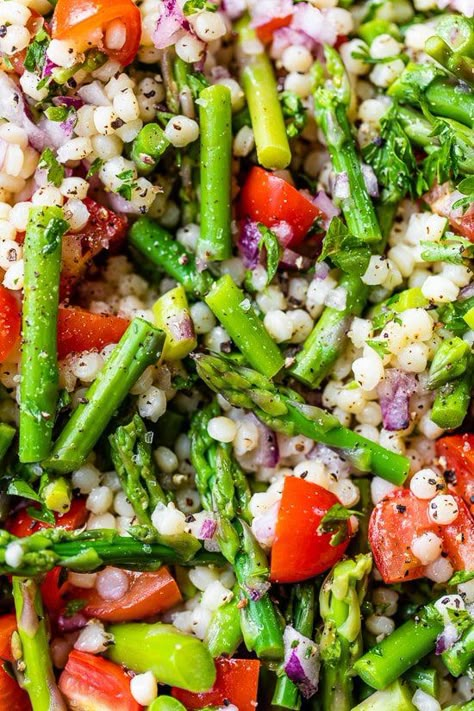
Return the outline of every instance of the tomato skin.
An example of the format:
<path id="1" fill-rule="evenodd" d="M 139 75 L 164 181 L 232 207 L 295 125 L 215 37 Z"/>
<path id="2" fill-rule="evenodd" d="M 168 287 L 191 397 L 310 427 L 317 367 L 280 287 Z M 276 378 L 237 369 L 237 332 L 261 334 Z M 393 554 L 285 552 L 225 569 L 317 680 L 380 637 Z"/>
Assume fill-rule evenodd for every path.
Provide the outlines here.
<path id="1" fill-rule="evenodd" d="M 136 55 L 139 47 L 141 34 L 141 18 L 140 11 L 131 0 L 115 0 L 111 2 L 107 0 L 58 0 L 54 12 L 52 23 L 52 35 L 54 39 L 73 40 L 81 51 L 89 49 L 92 41 L 111 58 L 117 60 L 122 66 L 126 66 L 132 62 Z M 126 40 L 123 47 L 117 50 L 108 49 L 102 42 L 107 26 L 115 20 L 121 20 L 126 28 Z M 96 36 L 100 30 L 102 37 Z"/>
<path id="2" fill-rule="evenodd" d="M 125 571 L 129 577 L 129 589 L 120 599 L 115 601 L 103 599 L 96 589 L 87 589 L 69 588 L 69 596 L 87 601 L 85 607 L 81 608 L 81 613 L 88 617 L 92 617 L 109 622 L 124 622 L 140 620 L 165 611 L 172 607 L 182 600 L 181 594 L 178 586 L 166 567 L 154 572 L 145 572 Z"/>
<path id="3" fill-rule="evenodd" d="M 83 202 L 89 211 L 90 216 L 88 222 L 80 233 L 66 234 L 63 238 L 60 296 L 62 300 L 70 294 L 74 286 L 83 276 L 91 260 L 104 250 L 108 249 L 112 252 L 117 250 L 125 239 L 128 223 L 126 217 L 118 215 L 90 198 L 85 198 Z"/>
<path id="4" fill-rule="evenodd" d="M 255 29 L 258 38 L 263 44 L 268 44 L 272 41 L 274 32 L 278 29 L 286 27 L 290 24 L 293 15 L 291 14 L 279 17 L 274 17 L 268 21 L 257 26 Z"/>
<path id="5" fill-rule="evenodd" d="M 294 247 L 301 243 L 316 219 L 323 216 L 319 208 L 286 181 L 272 173 L 257 166 L 251 169 L 243 186 L 240 197 L 240 212 L 242 218 L 248 218 L 255 222 L 259 222 L 270 228 L 281 222 L 287 222 L 291 227 L 294 235 L 285 247 Z"/>
<path id="6" fill-rule="evenodd" d="M 88 709 L 86 711 L 141 711 L 142 707 L 133 699 L 130 690 L 130 678 L 124 670 L 116 664 L 99 656 L 79 651 L 73 650 L 70 654 L 66 665 L 59 679 L 59 688 L 67 700 L 70 708 Z"/>
<path id="7" fill-rule="evenodd" d="M 50 528 L 53 526 L 46 522 L 35 520 L 28 514 L 26 508 L 19 511 L 7 520 L 5 527 L 12 535 L 19 537 L 25 537 L 45 528 Z M 67 530 L 74 530 L 83 526 L 87 520 L 89 514 L 86 508 L 84 496 L 72 499 L 70 508 L 68 512 L 61 515 L 56 515 L 56 521 L 55 526 L 64 528 Z"/>
<path id="8" fill-rule="evenodd" d="M 270 578 L 273 582 L 288 583 L 304 580 L 324 572 L 341 559 L 349 543 L 350 538 L 335 547 L 330 545 L 332 533 L 319 533 L 318 528 L 322 519 L 331 507 L 340 502 L 336 496 L 322 487 L 294 476 L 290 476 L 285 479 L 281 502 L 277 520 L 275 538 L 271 555 L 271 571 Z"/>
<path id="9" fill-rule="evenodd" d="M 446 461 L 446 469 L 454 472 L 455 476 L 454 481 L 449 481 L 448 486 L 450 490 L 455 492 L 463 498 L 470 510 L 474 516 L 474 434 L 464 434 L 462 435 L 453 435 L 440 438 L 436 443 L 436 452 L 439 457 L 443 457 Z"/>
<path id="10" fill-rule="evenodd" d="M 29 711 L 31 708 L 28 695 L 10 675 L 3 667 L 3 661 L 13 662 L 13 658 L 11 650 L 11 638 L 17 627 L 16 618 L 14 614 L 8 614 L 0 617 L 0 708 L 6 711 Z"/>
<path id="11" fill-rule="evenodd" d="M 386 583 L 390 584 L 420 578 L 425 575 L 425 568 L 410 550 L 413 539 L 428 531 L 434 533 L 442 540 L 442 553 L 447 554 L 454 570 L 474 570 L 474 521 L 462 499 L 453 493 L 460 512 L 455 521 L 448 525 L 437 525 L 429 517 L 429 500 L 418 499 L 407 489 L 400 488 L 393 491 L 377 504 L 371 515 L 369 526 L 369 541 L 376 565 Z"/>
<path id="12" fill-rule="evenodd" d="M 69 354 L 95 350 L 99 351 L 105 346 L 119 341 L 129 324 L 128 320 L 119 317 L 93 313 L 81 309 L 60 307 L 58 317 L 58 358 L 63 359 Z"/>
<path id="13" fill-rule="evenodd" d="M 254 659 L 228 659 L 220 657 L 215 660 L 217 674 L 216 681 L 212 689 L 208 692 L 197 694 L 176 688 L 172 688 L 172 695 L 183 703 L 189 711 L 210 706 L 222 706 L 227 701 L 235 705 L 241 711 L 255 711 L 257 704 L 257 697 L 260 662 Z"/>
<path id="14" fill-rule="evenodd" d="M 0 284 L 0 362 L 4 361 L 12 351 L 20 336 L 21 328 L 21 315 L 19 305 L 13 293 Z"/>
<path id="15" fill-rule="evenodd" d="M 448 218 L 450 225 L 455 232 L 469 239 L 474 242 L 474 205 L 470 205 L 464 212 L 459 209 L 455 209 L 451 206 L 462 196 L 453 192 L 449 182 L 436 186 L 422 197 L 428 204 L 433 212 L 440 215 Z"/>

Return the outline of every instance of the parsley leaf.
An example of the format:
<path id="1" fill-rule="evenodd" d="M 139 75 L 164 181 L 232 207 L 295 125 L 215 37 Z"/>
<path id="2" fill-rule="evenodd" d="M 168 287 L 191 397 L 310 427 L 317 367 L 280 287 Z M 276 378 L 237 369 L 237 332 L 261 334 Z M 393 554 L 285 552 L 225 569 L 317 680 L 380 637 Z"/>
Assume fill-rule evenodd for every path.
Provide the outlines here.
<path id="1" fill-rule="evenodd" d="M 279 97 L 283 115 L 286 120 L 286 132 L 289 138 L 293 138 L 299 135 L 305 127 L 307 119 L 307 112 L 300 97 L 292 91 L 283 91 Z"/>
<path id="2" fill-rule="evenodd" d="M 474 202 L 474 175 L 469 177 L 465 178 L 457 185 L 457 190 L 462 193 L 465 197 L 461 198 L 452 204 L 452 208 L 455 209 L 462 207 L 463 208 L 467 208 L 471 206 Z"/>
<path id="3" fill-rule="evenodd" d="M 348 509 L 341 504 L 334 504 L 322 518 L 318 528 L 318 533 L 333 533 L 330 542 L 330 546 L 336 546 L 345 541 L 349 535 L 349 529 L 348 522 L 351 516 L 362 516 L 360 512 Z"/>
<path id="4" fill-rule="evenodd" d="M 366 344 L 370 347 L 382 358 L 389 353 L 388 345 L 385 341 L 381 340 L 373 339 L 367 339 Z"/>
<path id="5" fill-rule="evenodd" d="M 380 135 L 373 141 L 363 148 L 362 152 L 364 159 L 373 169 L 379 182 L 383 187 L 381 198 L 383 203 L 397 203 L 407 194 L 413 195 L 416 191 L 415 181 L 418 170 L 416 161 L 409 138 L 396 115 L 395 106 L 382 117 Z"/>
<path id="6" fill-rule="evenodd" d="M 276 234 L 271 230 L 262 224 L 258 224 L 258 228 L 261 235 L 259 243 L 259 248 L 265 247 L 266 253 L 267 285 L 271 282 L 277 271 L 282 252 L 283 251 Z"/>
<path id="7" fill-rule="evenodd" d="M 98 173 L 102 166 L 103 166 L 104 162 L 101 158 L 96 158 L 91 164 L 85 178 L 89 178 Z"/>
<path id="8" fill-rule="evenodd" d="M 438 138 L 439 143 L 439 147 L 428 155 L 423 162 L 422 167 L 422 174 L 426 185 L 421 184 L 421 189 L 418 190 L 418 195 L 425 191 L 426 188 L 430 189 L 435 183 L 442 184 L 458 174 L 459 149 L 456 141 L 454 132 L 450 126 L 443 121 L 437 121 L 434 129 L 431 135 Z"/>
<path id="9" fill-rule="evenodd" d="M 28 71 L 33 72 L 41 73 L 46 60 L 46 51 L 50 41 L 50 39 L 44 28 L 41 28 L 37 33 L 33 41 L 28 46 L 24 61 L 24 66 Z"/>
<path id="10" fill-rule="evenodd" d="M 131 169 L 119 173 L 116 177 L 123 182 L 116 191 L 117 193 L 127 200 L 130 201 L 132 197 L 132 192 L 136 185 L 135 180 L 135 172 Z"/>
<path id="11" fill-rule="evenodd" d="M 445 328 L 452 332 L 454 335 L 461 336 L 469 329 L 464 317 L 474 306 L 474 297 L 471 297 L 462 301 L 451 302 L 441 306 L 438 310 L 438 320 L 444 324 Z"/>
<path id="12" fill-rule="evenodd" d="M 339 217 L 334 217 L 331 221 L 325 237 L 324 238 L 322 251 L 319 258 L 320 261 L 330 259 L 332 263 L 343 271 L 348 273 L 361 275 L 366 271 L 371 255 L 371 251 L 369 246 L 350 234 L 348 229 Z"/>
<path id="13" fill-rule="evenodd" d="M 18 496 L 35 502 L 36 503 L 40 504 L 41 508 L 29 507 L 27 508 L 27 512 L 33 519 L 52 524 L 54 525 L 55 521 L 54 515 L 44 504 L 41 498 L 31 486 L 26 482 L 20 479 L 17 479 L 10 482 L 7 491 L 8 495 Z"/>
<path id="14" fill-rule="evenodd" d="M 69 229 L 69 223 L 63 219 L 54 217 L 49 221 L 44 234 L 47 244 L 43 249 L 43 254 L 48 254 L 54 251 L 58 246 L 62 237 Z"/>
<path id="15" fill-rule="evenodd" d="M 45 110 L 46 115 L 49 120 L 57 122 L 62 122 L 66 120 L 68 116 L 70 109 L 64 106 L 52 106 Z"/>
<path id="16" fill-rule="evenodd" d="M 183 14 L 186 16 L 194 14 L 202 10 L 206 10 L 211 12 L 215 12 L 217 10 L 217 6 L 212 2 L 208 0 L 187 0 L 183 6 Z"/>
<path id="17" fill-rule="evenodd" d="M 47 178 L 55 187 L 59 187 L 64 179 L 65 173 L 64 167 L 58 161 L 53 152 L 50 148 L 46 148 L 42 153 L 38 164 L 39 168 L 47 168 Z"/>
<path id="18" fill-rule="evenodd" d="M 465 264 L 467 259 L 474 259 L 474 245 L 470 240 L 450 232 L 448 232 L 440 241 L 436 242 L 426 241 L 422 241 L 421 245 L 423 249 L 421 256 L 424 261 L 437 262 L 442 261 L 455 264 Z"/>

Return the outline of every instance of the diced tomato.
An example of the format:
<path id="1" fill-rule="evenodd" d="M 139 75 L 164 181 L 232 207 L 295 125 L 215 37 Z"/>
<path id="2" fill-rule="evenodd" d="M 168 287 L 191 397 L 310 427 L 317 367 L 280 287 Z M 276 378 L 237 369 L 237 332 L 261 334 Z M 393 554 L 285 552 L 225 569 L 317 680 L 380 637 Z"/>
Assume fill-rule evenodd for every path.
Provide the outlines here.
<path id="1" fill-rule="evenodd" d="M 411 548 L 413 539 L 428 531 L 435 533 L 442 541 L 442 552 L 447 555 L 454 570 L 474 570 L 474 521 L 462 499 L 453 493 L 460 512 L 455 521 L 449 525 L 436 525 L 429 517 L 429 500 L 418 499 L 407 489 L 398 488 L 376 505 L 372 513 L 369 526 L 369 541 L 375 561 L 385 583 L 395 583 L 423 577 L 426 569 L 413 554 Z"/>
<path id="2" fill-rule="evenodd" d="M 349 538 L 334 547 L 330 543 L 332 533 L 320 533 L 318 529 L 322 519 L 332 506 L 339 503 L 336 496 L 322 487 L 298 477 L 289 476 L 285 480 L 281 502 L 277 520 L 275 538 L 271 555 L 271 581 L 285 583 L 301 581 L 324 572 L 341 559 L 349 543 Z"/>
<path id="3" fill-rule="evenodd" d="M 376 564 L 385 582 L 390 583 L 401 582 L 422 577 L 425 569 L 411 551 L 411 545 L 414 538 L 427 531 L 433 531 L 438 528 L 430 520 L 428 514 L 428 501 L 418 499 L 407 489 L 397 489 L 386 497 L 375 506 L 370 519 L 369 530 L 369 541 Z"/>
<path id="4" fill-rule="evenodd" d="M 241 711 L 255 711 L 257 704 L 258 683 L 260 664 L 259 660 L 249 659 L 233 659 L 219 658 L 215 660 L 217 675 L 216 681 L 212 689 L 208 692 L 197 694 L 176 688 L 172 689 L 172 695 L 183 703 L 189 711 L 210 706 L 221 706 L 230 702 Z"/>
<path id="5" fill-rule="evenodd" d="M 433 212 L 437 214 L 448 218 L 450 225 L 455 232 L 466 237 L 474 242 L 474 204 L 470 206 L 463 212 L 464 208 L 459 208 L 453 209 L 452 204 L 464 196 L 458 192 L 453 192 L 449 182 L 439 186 L 437 186 L 422 197 L 428 204 Z"/>
<path id="6" fill-rule="evenodd" d="M 28 696 L 13 677 L 6 671 L 3 665 L 4 662 L 13 662 L 13 658 L 11 650 L 11 638 L 16 628 L 16 618 L 14 614 L 8 614 L 0 617 L 0 708 L 4 711 L 29 711 L 31 707 Z"/>
<path id="7" fill-rule="evenodd" d="M 291 227 L 292 237 L 284 247 L 294 247 L 300 244 L 318 217 L 324 217 L 319 208 L 293 186 L 283 179 L 272 173 L 256 166 L 252 168 L 248 175 L 240 195 L 240 213 L 242 218 L 248 218 L 255 222 L 259 222 L 270 228 L 281 222 L 285 222 Z"/>
<path id="8" fill-rule="evenodd" d="M 43 529 L 53 527 L 49 523 L 37 520 L 33 518 L 27 513 L 27 509 L 22 509 L 7 520 L 5 528 L 12 534 L 18 537 L 25 537 Z M 55 526 L 64 528 L 67 530 L 74 530 L 83 526 L 88 518 L 88 512 L 85 505 L 85 497 L 72 498 L 69 511 L 61 515 L 56 515 L 56 521 Z"/>
<path id="9" fill-rule="evenodd" d="M 110 57 L 125 66 L 131 63 L 135 57 L 139 48 L 141 33 L 141 16 L 139 10 L 132 0 L 67 0 L 59 0 L 55 8 L 52 23 L 52 36 L 56 39 L 73 41 L 80 51 L 85 51 L 94 45 Z M 117 32 L 125 32 L 124 44 L 119 49 L 109 49 L 107 45 L 107 31 L 113 31 L 115 28 Z"/>
<path id="10" fill-rule="evenodd" d="M 268 44 L 272 41 L 274 32 L 278 29 L 288 26 L 291 23 L 292 13 L 284 16 L 271 18 L 270 20 L 257 26 L 255 29 L 258 38 L 263 44 Z"/>
<path id="11" fill-rule="evenodd" d="M 474 515 L 474 434 L 465 434 L 461 435 L 454 435 L 441 438 L 436 443 L 436 452 L 439 457 L 443 457 L 446 462 L 446 469 L 449 473 L 447 478 L 449 488 L 461 496 L 464 500 L 470 509 L 470 513 Z"/>
<path id="12" fill-rule="evenodd" d="M 66 699 L 71 709 L 81 709 L 89 711 L 141 711 L 142 707 L 135 701 L 130 691 L 130 677 L 120 666 L 99 656 L 79 651 L 73 650 L 70 654 L 66 665 L 59 679 L 59 687 Z"/>
<path id="13" fill-rule="evenodd" d="M 19 338 L 21 329 L 21 315 L 19 305 L 13 293 L 6 288 L 0 285 L 0 362 L 4 361 L 9 355 L 13 349 Z"/>
<path id="14" fill-rule="evenodd" d="M 82 232 L 73 234 L 69 233 L 63 237 L 61 283 L 61 298 L 68 296 L 76 283 L 84 274 L 88 265 L 102 250 L 107 249 L 115 252 L 125 238 L 128 223 L 126 218 L 117 214 L 100 204 L 89 198 L 85 198 L 83 201 L 89 211 L 90 217 Z"/>
<path id="15" fill-rule="evenodd" d="M 48 612 L 53 615 L 59 614 L 63 610 L 65 603 L 65 596 L 70 586 L 68 582 L 61 579 L 65 572 L 64 568 L 58 566 L 47 572 L 41 584 L 41 594 L 43 602 Z"/>
<path id="16" fill-rule="evenodd" d="M 96 589 L 85 589 L 69 588 L 69 596 L 86 601 L 86 606 L 80 609 L 82 614 L 109 622 L 123 622 L 143 619 L 167 610 L 182 600 L 178 585 L 165 566 L 156 572 L 142 572 L 126 571 L 129 578 L 129 589 L 119 600 L 104 600 Z"/>
<path id="17" fill-rule="evenodd" d="M 60 307 L 58 317 L 58 357 L 61 359 L 72 353 L 94 350 L 101 350 L 104 346 L 118 342 L 129 325 L 129 321 L 119 317 L 92 313 L 88 311 L 76 308 L 68 308 Z"/>

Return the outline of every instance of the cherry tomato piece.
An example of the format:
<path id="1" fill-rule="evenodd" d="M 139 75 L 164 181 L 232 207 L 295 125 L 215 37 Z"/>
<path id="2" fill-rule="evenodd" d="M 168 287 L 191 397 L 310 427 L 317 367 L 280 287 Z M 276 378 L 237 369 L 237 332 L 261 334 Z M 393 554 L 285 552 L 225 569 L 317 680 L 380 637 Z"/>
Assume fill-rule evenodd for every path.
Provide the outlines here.
<path id="1" fill-rule="evenodd" d="M 21 315 L 19 305 L 12 291 L 0 285 L 0 362 L 4 361 L 12 351 L 19 338 L 21 329 Z"/>
<path id="2" fill-rule="evenodd" d="M 3 662 L 13 662 L 13 656 L 11 650 L 11 638 L 17 626 L 15 614 L 8 614 L 0 617 L 0 708 L 6 711 L 30 711 L 31 705 L 27 693 L 22 689 L 14 678 L 8 673 L 4 667 Z"/>
<path id="3" fill-rule="evenodd" d="M 76 308 L 68 308 L 60 307 L 58 317 L 58 358 L 63 359 L 69 354 L 101 349 L 107 345 L 118 343 L 129 324 L 128 320 L 116 316 L 92 313 L 88 311 Z"/>

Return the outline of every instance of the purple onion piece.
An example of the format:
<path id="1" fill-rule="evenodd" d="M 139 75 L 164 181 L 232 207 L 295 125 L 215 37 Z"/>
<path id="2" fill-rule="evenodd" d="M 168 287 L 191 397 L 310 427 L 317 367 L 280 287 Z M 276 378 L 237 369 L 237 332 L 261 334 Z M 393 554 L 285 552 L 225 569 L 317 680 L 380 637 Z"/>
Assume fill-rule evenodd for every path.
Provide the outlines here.
<path id="1" fill-rule="evenodd" d="M 256 580 L 249 584 L 245 584 L 245 589 L 250 599 L 255 602 L 259 600 L 267 593 L 271 586 L 270 582 L 263 580 Z"/>
<path id="2" fill-rule="evenodd" d="M 202 524 L 201 528 L 197 537 L 201 540 L 211 540 L 214 536 L 216 532 L 217 528 L 217 522 L 213 519 L 206 519 Z"/>
<path id="3" fill-rule="evenodd" d="M 259 264 L 259 243 L 261 238 L 261 234 L 256 223 L 247 218 L 242 224 L 239 235 L 238 246 L 244 265 L 249 269 L 253 269 Z"/>
<path id="4" fill-rule="evenodd" d="M 474 296 L 474 282 L 472 282 L 472 283 L 466 286 L 461 289 L 458 296 L 458 300 L 463 301 Z"/>
<path id="5" fill-rule="evenodd" d="M 80 613 L 77 613 L 71 616 L 60 615 L 57 620 L 59 629 L 64 632 L 73 632 L 81 629 L 85 627 L 88 621 L 86 617 Z"/>
<path id="6" fill-rule="evenodd" d="M 58 65 L 51 61 L 47 55 L 43 66 L 41 77 L 43 78 L 47 77 L 51 75 L 53 71 Z"/>
<path id="7" fill-rule="evenodd" d="M 22 128 L 26 131 L 30 143 L 37 151 L 41 152 L 47 147 L 51 145 L 48 135 L 38 126 L 32 121 L 29 115 L 29 109 L 25 101 L 24 96 L 21 90 L 9 75 L 0 70 L 0 95 L 3 99 L 0 103 L 0 117 L 5 119 Z"/>
<path id="8" fill-rule="evenodd" d="M 337 39 L 337 30 L 335 24 L 329 22 L 325 13 L 308 3 L 303 2 L 297 4 L 292 18 L 291 27 L 301 31 L 308 35 L 313 40 L 320 45 L 327 44 L 333 46 Z"/>
<path id="9" fill-rule="evenodd" d="M 55 106 L 60 106 L 77 109 L 81 108 L 85 104 L 79 96 L 56 96 L 58 97 L 53 97 L 52 102 Z"/>
<path id="10" fill-rule="evenodd" d="M 451 648 L 459 638 L 460 636 L 454 624 L 447 624 L 444 629 L 438 637 L 436 643 L 435 654 L 438 655 Z"/>
<path id="11" fill-rule="evenodd" d="M 176 43 L 185 33 L 190 31 L 190 25 L 188 21 L 185 17 L 177 0 L 163 0 L 163 10 L 159 17 L 152 37 L 155 47 L 159 49 L 163 49 Z"/>
<path id="12" fill-rule="evenodd" d="M 316 196 L 312 200 L 313 204 L 317 206 L 321 210 L 325 217 L 323 221 L 323 227 L 327 230 L 330 222 L 333 217 L 339 216 L 340 212 L 339 208 L 336 207 L 328 195 L 323 191 L 319 191 Z"/>
<path id="13" fill-rule="evenodd" d="M 282 251 L 279 264 L 284 268 L 289 269 L 300 271 L 307 271 L 313 264 L 312 260 L 308 257 L 304 256 L 293 250 L 287 248 Z"/>
<path id="14" fill-rule="evenodd" d="M 178 342 L 194 339 L 195 335 L 194 325 L 189 312 L 183 311 L 170 317 L 167 321 L 168 327 L 174 340 Z"/>
<path id="15" fill-rule="evenodd" d="M 361 169 L 365 184 L 368 194 L 372 197 L 378 197 L 379 193 L 378 181 L 372 167 L 366 164 L 362 164 Z"/>
<path id="16" fill-rule="evenodd" d="M 305 698 L 310 698 L 318 691 L 320 666 L 319 657 L 319 649 L 317 644 L 310 639 L 302 635 L 291 626 L 286 626 L 284 634 L 284 646 L 285 650 L 284 663 L 284 670 L 290 680 L 297 685 L 300 691 Z"/>
<path id="17" fill-rule="evenodd" d="M 256 27 L 263 25 L 269 22 L 273 19 L 278 18 L 285 17 L 293 13 L 294 8 L 292 0 L 260 0 L 252 6 L 252 17 L 251 26 Z"/>
<path id="18" fill-rule="evenodd" d="M 257 426 L 259 432 L 258 445 L 252 450 L 243 455 L 237 456 L 238 461 L 245 471 L 257 471 L 262 467 L 274 468 L 278 464 L 279 458 L 279 452 L 277 439 L 275 433 L 258 419 L 253 413 L 246 413 L 240 421 L 246 421 Z"/>
<path id="19" fill-rule="evenodd" d="M 385 370 L 384 379 L 378 387 L 378 393 L 382 412 L 383 424 L 384 428 L 389 431 L 396 431 L 406 429 L 410 422 L 409 401 L 417 386 L 416 378 L 413 374 L 402 371 L 395 368 L 389 368 Z"/>

